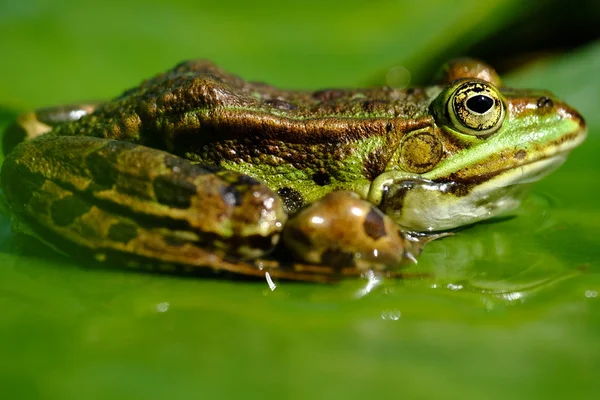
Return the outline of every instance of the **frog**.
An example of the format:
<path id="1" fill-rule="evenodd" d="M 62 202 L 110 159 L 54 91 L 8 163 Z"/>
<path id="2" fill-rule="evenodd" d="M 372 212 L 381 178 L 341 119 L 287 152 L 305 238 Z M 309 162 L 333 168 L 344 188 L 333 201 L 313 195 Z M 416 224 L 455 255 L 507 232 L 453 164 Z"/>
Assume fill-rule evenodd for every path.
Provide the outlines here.
<path id="1" fill-rule="evenodd" d="M 586 123 L 581 114 L 546 90 L 505 88 L 495 70 L 480 60 L 461 58 L 446 63 L 430 86 L 401 89 L 388 86 L 352 89 L 288 90 L 240 78 L 207 60 L 185 61 L 106 102 L 54 107 L 22 114 L 4 135 L 4 148 L 9 150 L 0 174 L 0 184 L 17 230 L 35 236 L 57 250 L 72 257 L 106 265 L 178 273 L 207 272 L 327 283 L 346 277 L 376 273 L 401 277 L 407 263 L 414 262 L 426 244 L 465 226 L 506 214 L 518 207 L 531 184 L 554 171 L 587 136 Z"/>

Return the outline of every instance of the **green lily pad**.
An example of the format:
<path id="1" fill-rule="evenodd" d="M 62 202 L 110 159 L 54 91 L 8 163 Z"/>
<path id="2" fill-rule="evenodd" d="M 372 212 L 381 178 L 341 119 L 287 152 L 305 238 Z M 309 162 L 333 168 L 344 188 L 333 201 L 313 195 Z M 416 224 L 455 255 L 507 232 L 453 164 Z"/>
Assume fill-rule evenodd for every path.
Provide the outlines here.
<path id="1" fill-rule="evenodd" d="M 258 0 L 254 2 L 177 0 L 168 3 L 158 0 L 107 1 L 94 5 L 75 0 L 60 0 L 49 3 L 26 0 L 0 4 L 0 37 L 12 39 L 0 41 L 0 54 L 7 55 L 10 62 L 0 62 L 0 103 L 26 108 L 50 104 L 87 101 L 112 97 L 143 79 L 171 67 L 182 60 L 201 57 L 213 60 L 221 66 L 246 78 L 288 87 L 307 88 L 356 85 L 362 80 L 372 79 L 374 71 L 386 68 L 376 77 L 383 78 L 388 70 L 400 63 L 418 78 L 422 69 L 430 70 L 426 63 L 448 57 L 446 51 L 463 49 L 484 37 L 502 29 L 503 25 L 521 16 L 532 7 L 515 0 L 464 1 L 454 4 L 433 0 L 423 2 L 346 0 L 342 3 L 313 0 L 286 4 L 273 0 Z"/>
<path id="2" fill-rule="evenodd" d="M 600 327 L 600 287 L 598 233 L 600 214 L 596 156 L 600 150 L 600 74 L 600 42 L 573 53 L 528 65 L 505 79 L 506 86 L 549 88 L 580 111 L 589 121 L 589 137 L 561 169 L 537 184 L 522 208 L 506 219 L 479 224 L 428 245 L 418 263 L 407 270 L 422 278 L 388 281 L 374 287 L 364 280 L 347 280 L 333 286 L 276 281 L 273 291 L 265 282 L 199 279 L 87 268 L 53 252 L 34 239 L 11 233 L 8 217 L 0 217 L 0 387 L 9 398 L 87 399 L 130 398 L 392 398 L 579 398 L 600 393 L 598 332 Z M 127 3 L 107 1 L 97 5 L 66 1 L 29 10 L 24 3 L 0 5 L 0 37 L 12 37 L 0 42 L 0 52 L 14 63 L 0 63 L 0 102 L 21 109 L 56 102 L 109 97 L 184 58 L 208 57 L 243 76 L 296 87 L 353 85 L 395 65 L 404 65 L 418 76 L 417 65 L 428 71 L 441 55 L 460 50 L 498 31 L 521 13 L 521 1 L 463 2 L 457 5 L 440 2 L 347 2 L 335 5 L 314 1 L 293 5 L 268 1 L 235 5 L 217 2 L 201 5 L 185 0 L 172 5 L 147 0 Z M 0 112 L 0 125 L 8 122 L 15 113 Z"/>

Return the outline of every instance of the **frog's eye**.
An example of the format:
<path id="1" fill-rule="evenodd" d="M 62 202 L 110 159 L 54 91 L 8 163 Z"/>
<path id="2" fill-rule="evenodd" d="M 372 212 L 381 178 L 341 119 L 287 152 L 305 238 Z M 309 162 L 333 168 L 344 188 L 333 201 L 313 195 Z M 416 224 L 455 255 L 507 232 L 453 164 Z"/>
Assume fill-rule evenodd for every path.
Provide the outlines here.
<path id="1" fill-rule="evenodd" d="M 501 96 L 496 88 L 489 83 L 481 80 L 466 80 L 458 84 L 448 98 L 446 105 L 447 116 L 453 128 L 465 134 L 480 136 L 486 136 L 491 134 L 501 127 L 505 116 L 505 106 Z"/>

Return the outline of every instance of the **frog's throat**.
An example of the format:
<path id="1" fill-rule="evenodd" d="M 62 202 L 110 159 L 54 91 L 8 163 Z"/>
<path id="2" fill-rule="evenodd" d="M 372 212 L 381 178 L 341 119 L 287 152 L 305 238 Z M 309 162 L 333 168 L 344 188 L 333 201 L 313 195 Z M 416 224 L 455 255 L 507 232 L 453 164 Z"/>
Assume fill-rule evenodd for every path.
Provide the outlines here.
<path id="1" fill-rule="evenodd" d="M 472 191 L 485 192 L 502 187 L 518 184 L 535 182 L 551 173 L 566 161 L 569 151 L 562 151 L 562 152 L 545 157 L 541 157 L 531 161 L 496 171 L 491 171 L 488 176 L 482 176 L 480 182 L 474 182 L 470 184 Z M 436 190 L 444 192 L 448 192 L 457 191 L 452 189 L 452 185 L 457 185 L 457 183 L 450 180 L 440 179 L 428 179 L 420 175 L 407 173 L 399 171 L 389 171 L 380 175 L 374 179 L 365 197 L 369 201 L 376 205 L 380 204 L 388 188 L 392 186 L 404 186 L 407 188 L 413 187 L 415 182 L 429 185 Z M 463 182 L 459 185 L 465 185 Z"/>
<path id="2" fill-rule="evenodd" d="M 417 231 L 444 231 L 501 215 L 518 208 L 522 198 L 527 192 L 528 184 L 538 180 L 549 174 L 561 165 L 567 158 L 566 152 L 505 171 L 482 183 L 471 187 L 461 184 L 432 182 L 423 179 L 419 182 L 413 182 L 409 190 L 403 192 L 391 190 L 393 196 L 399 196 L 394 204 L 401 205 L 387 210 L 388 204 L 384 199 L 385 212 L 401 225 L 409 229 Z"/>

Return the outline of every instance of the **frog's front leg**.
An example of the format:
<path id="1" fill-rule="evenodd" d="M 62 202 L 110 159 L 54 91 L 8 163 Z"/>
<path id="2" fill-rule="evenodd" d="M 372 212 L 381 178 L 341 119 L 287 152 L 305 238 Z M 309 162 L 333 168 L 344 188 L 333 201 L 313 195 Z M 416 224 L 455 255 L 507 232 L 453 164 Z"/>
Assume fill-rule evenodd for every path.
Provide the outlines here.
<path id="1" fill-rule="evenodd" d="M 287 218 L 279 198 L 269 189 L 250 177 L 229 171 L 213 172 L 165 152 L 129 143 L 96 138 L 46 135 L 19 145 L 7 157 L 2 167 L 1 182 L 5 197 L 19 220 L 38 236 L 63 252 L 73 255 L 93 255 L 98 261 L 126 255 L 129 265 L 165 263 L 218 268 L 221 264 L 216 257 L 256 258 L 272 250 Z"/>

